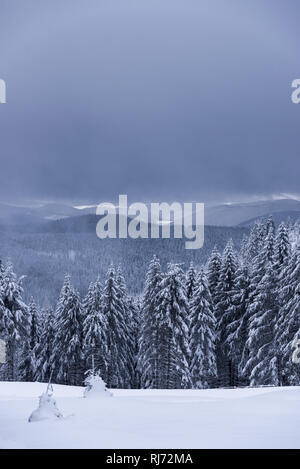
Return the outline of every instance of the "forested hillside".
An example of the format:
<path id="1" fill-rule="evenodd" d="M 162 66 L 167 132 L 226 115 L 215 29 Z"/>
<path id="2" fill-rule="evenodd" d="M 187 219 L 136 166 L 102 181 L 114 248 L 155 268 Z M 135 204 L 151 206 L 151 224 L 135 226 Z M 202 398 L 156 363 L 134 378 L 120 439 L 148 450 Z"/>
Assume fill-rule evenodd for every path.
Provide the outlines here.
<path id="1" fill-rule="evenodd" d="M 6 344 L 7 360 L 1 367 L 0 378 L 5 380 L 46 381 L 50 378 L 61 384 L 81 385 L 88 370 L 99 373 L 109 387 L 167 389 L 275 385 L 300 385 L 300 368 L 292 359 L 296 339 L 300 339 L 300 258 L 299 225 L 281 223 L 276 230 L 273 218 L 263 222 L 257 222 L 238 250 L 230 238 L 222 252 L 215 246 L 210 253 L 207 262 L 196 266 L 192 261 L 187 269 L 173 259 L 163 267 L 158 256 L 154 255 L 149 263 L 145 263 L 146 274 L 141 295 L 134 295 L 128 290 L 127 282 L 115 251 L 116 264 L 111 263 L 103 280 L 96 276 L 82 296 L 75 287 L 70 276 L 66 275 L 57 301 L 51 308 L 41 309 L 33 297 L 28 305 L 24 299 L 25 279 L 16 277 L 11 262 L 0 267 L 0 336 Z"/>
<path id="2" fill-rule="evenodd" d="M 198 266 L 207 261 L 209 255 L 215 244 L 222 251 L 228 239 L 232 238 L 237 249 L 241 246 L 243 237 L 249 233 L 249 228 L 241 228 L 205 227 L 204 248 L 197 250 L 186 250 L 182 239 L 114 239 L 100 240 L 96 235 L 96 218 L 92 215 L 54 222 L 42 225 L 19 226 L 9 230 L 0 229 L 0 258 L 4 261 L 11 260 L 18 275 L 26 275 L 24 282 L 25 291 L 24 296 L 28 302 L 32 295 L 41 307 L 45 306 L 54 305 L 58 297 L 65 274 L 70 274 L 73 282 L 80 294 L 84 295 L 90 282 L 98 276 L 102 282 L 111 263 L 122 266 L 129 290 L 133 294 L 140 294 L 143 288 L 143 284 L 147 266 L 154 254 L 158 255 L 164 269 L 170 261 L 183 263 L 186 269 L 192 260 Z"/>

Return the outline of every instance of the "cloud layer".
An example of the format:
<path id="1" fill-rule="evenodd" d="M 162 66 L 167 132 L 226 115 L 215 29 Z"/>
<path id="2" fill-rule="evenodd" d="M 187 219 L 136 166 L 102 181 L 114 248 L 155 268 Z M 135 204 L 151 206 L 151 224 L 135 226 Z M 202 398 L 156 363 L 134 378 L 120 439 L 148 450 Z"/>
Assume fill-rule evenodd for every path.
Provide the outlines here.
<path id="1" fill-rule="evenodd" d="M 0 35 L 0 75 L 7 83 L 7 104 L 0 106 L 0 198 L 68 199 L 78 203 L 113 199 L 123 193 L 142 199 L 201 199 L 242 197 L 246 195 L 284 192 L 299 193 L 299 135 L 300 107 L 291 103 L 291 81 L 300 76 L 299 49 L 300 31 L 296 20 L 300 13 L 299 1 L 291 0 L 288 5 L 281 1 L 259 0 L 248 2 L 242 0 L 154 1 L 50 0 L 43 2 L 36 0 L 1 0 Z"/>

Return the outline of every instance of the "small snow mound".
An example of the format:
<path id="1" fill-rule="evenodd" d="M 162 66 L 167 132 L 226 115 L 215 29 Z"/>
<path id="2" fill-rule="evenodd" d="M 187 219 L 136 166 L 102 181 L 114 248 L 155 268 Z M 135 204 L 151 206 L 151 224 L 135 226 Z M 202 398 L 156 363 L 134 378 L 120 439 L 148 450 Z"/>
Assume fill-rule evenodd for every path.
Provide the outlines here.
<path id="1" fill-rule="evenodd" d="M 95 375 L 91 374 L 93 375 L 88 376 L 85 381 L 86 387 L 84 391 L 84 397 L 101 397 L 99 398 L 106 397 L 111 397 L 114 395 L 109 391 L 107 390 L 105 382 L 102 379 L 99 375 Z"/>
<path id="2" fill-rule="evenodd" d="M 43 420 L 47 419 L 51 419 L 62 418 L 63 416 L 57 408 L 55 399 L 47 392 L 39 396 L 39 407 L 33 411 L 29 418 L 29 422 L 34 422 Z"/>

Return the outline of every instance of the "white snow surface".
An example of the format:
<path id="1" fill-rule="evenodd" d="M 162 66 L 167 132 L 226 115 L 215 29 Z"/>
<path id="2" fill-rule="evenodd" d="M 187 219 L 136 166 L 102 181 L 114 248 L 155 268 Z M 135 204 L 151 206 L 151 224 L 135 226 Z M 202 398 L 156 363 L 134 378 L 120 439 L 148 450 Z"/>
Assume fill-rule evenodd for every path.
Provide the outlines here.
<path id="1" fill-rule="evenodd" d="M 113 390 L 114 397 L 110 399 L 83 399 L 83 387 L 53 385 L 54 397 L 63 415 L 62 419 L 40 421 L 29 423 L 28 418 L 38 404 L 38 397 L 46 390 L 46 385 L 39 383 L 26 383 L 0 382 L 0 448 L 134 448 L 182 448 L 300 448 L 300 387 L 193 390 Z"/>

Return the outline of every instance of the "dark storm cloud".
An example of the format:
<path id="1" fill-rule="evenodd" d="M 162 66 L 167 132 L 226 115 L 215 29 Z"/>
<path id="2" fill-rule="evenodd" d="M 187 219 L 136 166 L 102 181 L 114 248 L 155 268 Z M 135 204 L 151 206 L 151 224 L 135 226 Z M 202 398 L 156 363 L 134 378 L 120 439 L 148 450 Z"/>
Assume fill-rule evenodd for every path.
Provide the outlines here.
<path id="1" fill-rule="evenodd" d="M 300 32 L 296 19 L 300 12 L 299 2 L 229 0 L 184 1 L 170 0 L 165 1 L 39 0 L 0 0 L 0 77 L 5 79 L 7 86 L 7 104 L 0 106 L 0 132 L 1 148 L 0 196 L 11 198 L 67 199 L 76 201 L 101 200 L 123 193 L 144 199 L 156 197 L 190 199 L 279 192 L 299 192 L 299 136 L 300 106 L 290 103 L 291 81 L 300 76 L 299 44 Z"/>

